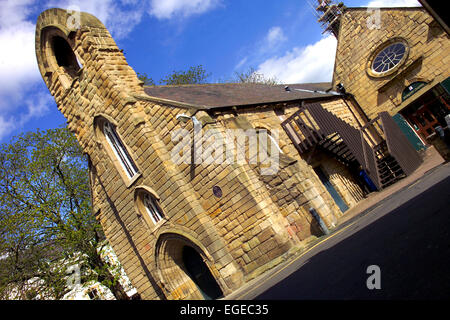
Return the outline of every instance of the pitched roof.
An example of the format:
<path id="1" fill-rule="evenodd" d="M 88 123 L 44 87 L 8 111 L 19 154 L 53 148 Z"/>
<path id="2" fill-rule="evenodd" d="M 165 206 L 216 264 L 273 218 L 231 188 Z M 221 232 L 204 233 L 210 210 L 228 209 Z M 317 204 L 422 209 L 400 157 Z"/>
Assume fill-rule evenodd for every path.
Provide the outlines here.
<path id="1" fill-rule="evenodd" d="M 331 88 L 331 83 L 318 83 L 279 85 L 271 85 L 248 83 L 225 83 L 223 84 L 209 84 L 154 86 L 148 86 L 144 88 L 145 92 L 148 96 L 153 98 L 186 104 L 199 108 L 209 109 L 239 106 L 253 105 L 311 99 L 330 97 L 336 94 L 325 92 Z M 284 90 L 287 85 L 291 91 Z M 300 89 L 300 91 L 293 89 Z"/>

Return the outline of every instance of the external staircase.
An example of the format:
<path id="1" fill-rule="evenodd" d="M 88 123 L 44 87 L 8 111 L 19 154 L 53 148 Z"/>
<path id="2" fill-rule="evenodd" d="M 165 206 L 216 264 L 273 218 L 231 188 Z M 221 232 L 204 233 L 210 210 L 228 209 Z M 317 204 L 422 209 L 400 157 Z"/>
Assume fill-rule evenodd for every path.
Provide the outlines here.
<path id="1" fill-rule="evenodd" d="M 383 189 L 410 174 L 421 164 L 422 160 L 418 154 L 389 114 L 385 112 L 381 113 L 374 119 L 359 128 L 355 127 L 324 108 L 318 102 L 300 107 L 299 110 L 282 123 L 282 126 L 296 147 L 300 154 L 304 154 L 314 148 L 318 148 L 338 161 L 349 167 L 353 172 L 356 168 L 364 170 L 378 189 Z"/>

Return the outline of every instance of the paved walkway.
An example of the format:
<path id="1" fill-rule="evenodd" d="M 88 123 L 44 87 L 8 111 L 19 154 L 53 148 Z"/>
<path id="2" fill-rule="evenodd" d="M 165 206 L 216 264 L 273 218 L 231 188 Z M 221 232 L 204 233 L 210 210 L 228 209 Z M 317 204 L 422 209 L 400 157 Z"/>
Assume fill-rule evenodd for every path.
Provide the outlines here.
<path id="1" fill-rule="evenodd" d="M 434 169 L 445 162 L 443 158 L 439 154 L 434 147 L 429 147 L 425 152 L 423 164 L 411 175 L 378 192 L 373 192 L 365 199 L 359 202 L 357 205 L 346 211 L 344 215 L 338 219 L 337 227 L 373 207 L 381 201 L 393 196 L 396 192 L 416 182 L 428 172 Z"/>
<path id="2" fill-rule="evenodd" d="M 337 226 L 331 230 L 331 233 L 337 232 L 352 219 L 356 219 L 361 215 L 367 213 L 373 209 L 379 204 L 387 200 L 398 192 L 404 188 L 410 187 L 419 182 L 420 178 L 442 165 L 445 161 L 433 147 L 429 147 L 425 152 L 423 164 L 412 174 L 381 191 L 372 193 L 365 199 L 361 201 L 355 206 L 348 210 L 343 216 L 339 218 Z M 270 277 L 278 272 L 293 261 L 308 252 L 316 246 L 321 243 L 322 239 L 317 239 L 317 241 L 311 242 L 308 247 L 289 258 L 285 261 L 254 279 L 253 279 L 231 294 L 223 298 L 225 300 L 238 300 L 243 298 L 253 287 L 258 286 L 265 282 Z"/>

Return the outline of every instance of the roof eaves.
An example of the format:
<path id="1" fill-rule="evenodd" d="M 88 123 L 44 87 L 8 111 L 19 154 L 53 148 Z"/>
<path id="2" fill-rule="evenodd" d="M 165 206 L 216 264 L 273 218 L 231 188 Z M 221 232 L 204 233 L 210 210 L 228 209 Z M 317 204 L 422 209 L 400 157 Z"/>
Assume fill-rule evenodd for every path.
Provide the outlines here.
<path id="1" fill-rule="evenodd" d="M 187 109 L 193 109 L 206 110 L 212 108 L 208 106 L 191 104 L 186 103 L 172 100 L 163 98 L 155 97 L 148 95 L 136 94 L 132 94 L 133 97 L 139 100 L 164 104 L 182 108 Z"/>
<path id="2" fill-rule="evenodd" d="M 271 107 L 279 105 L 285 105 L 290 104 L 301 103 L 304 101 L 328 100 L 338 98 L 343 96 L 341 95 L 337 95 L 332 94 L 328 95 L 324 95 L 323 97 L 316 97 L 301 98 L 289 100 L 275 101 L 258 103 L 246 104 L 236 105 L 224 106 L 210 107 L 205 111 L 222 112 L 232 110 L 243 109 L 254 108 L 260 106 L 267 107 Z"/>

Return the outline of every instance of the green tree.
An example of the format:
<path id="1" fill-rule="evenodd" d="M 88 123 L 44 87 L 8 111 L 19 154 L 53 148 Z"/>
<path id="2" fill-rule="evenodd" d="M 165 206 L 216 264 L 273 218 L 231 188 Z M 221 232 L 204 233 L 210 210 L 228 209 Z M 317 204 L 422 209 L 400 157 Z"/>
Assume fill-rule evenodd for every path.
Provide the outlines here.
<path id="1" fill-rule="evenodd" d="M 138 79 L 142 81 L 143 82 L 145 86 L 150 86 L 155 85 L 155 84 L 154 80 L 145 73 L 141 73 L 137 72 Z"/>
<path id="2" fill-rule="evenodd" d="M 206 83 L 206 79 L 211 75 L 209 73 L 208 75 L 202 65 L 190 67 L 187 71 L 173 71 L 173 73 L 160 80 L 160 83 L 166 85 L 173 85 L 194 84 L 199 84 Z"/>
<path id="3" fill-rule="evenodd" d="M 203 67 L 202 65 L 197 65 L 199 66 L 194 66 L 185 71 L 174 71 L 170 74 L 167 75 L 159 81 L 159 85 L 172 85 L 195 84 L 199 84 L 206 83 L 207 78 L 210 76 Z M 143 81 L 144 85 L 149 86 L 157 85 L 152 78 L 145 73 L 141 73 L 137 73 L 139 80 Z"/>
<path id="4" fill-rule="evenodd" d="M 235 72 L 234 77 L 234 78 L 227 82 L 240 83 L 254 83 L 271 85 L 275 85 L 279 84 L 279 82 L 275 77 L 271 78 L 267 78 L 264 74 L 260 73 L 259 73 L 252 67 L 250 67 L 247 71 L 241 72 Z"/>
<path id="5" fill-rule="evenodd" d="M 76 262 L 87 271 L 82 274 L 83 281 L 96 280 L 107 286 L 117 299 L 128 299 L 127 295 L 118 281 L 117 273 L 112 265 L 102 259 L 100 252 L 105 244 L 105 238 L 101 228 L 91 211 L 91 195 L 86 156 L 82 152 L 74 136 L 65 127 L 44 131 L 30 132 L 13 138 L 10 143 L 0 145 L 0 296 L 7 298 L 12 289 L 21 292 L 20 297 L 27 299 L 39 294 L 43 297 L 47 295 L 57 299 L 62 297 L 67 291 L 68 266 Z M 29 282 L 35 279 L 40 285 L 29 288 Z"/>
<path id="6" fill-rule="evenodd" d="M 190 67 L 187 71 L 174 71 L 160 80 L 158 84 L 163 85 L 172 85 L 195 84 L 204 84 L 211 74 L 206 72 L 202 65 Z M 233 78 L 226 80 L 219 80 L 219 82 L 228 83 L 254 83 L 272 85 L 276 85 L 280 83 L 275 77 L 271 78 L 266 77 L 264 74 L 257 72 L 255 68 L 251 67 L 246 71 L 242 72 L 235 72 Z M 137 73 L 139 79 L 144 82 L 144 85 L 149 86 L 156 85 L 153 79 L 145 73 L 141 73 Z"/>

